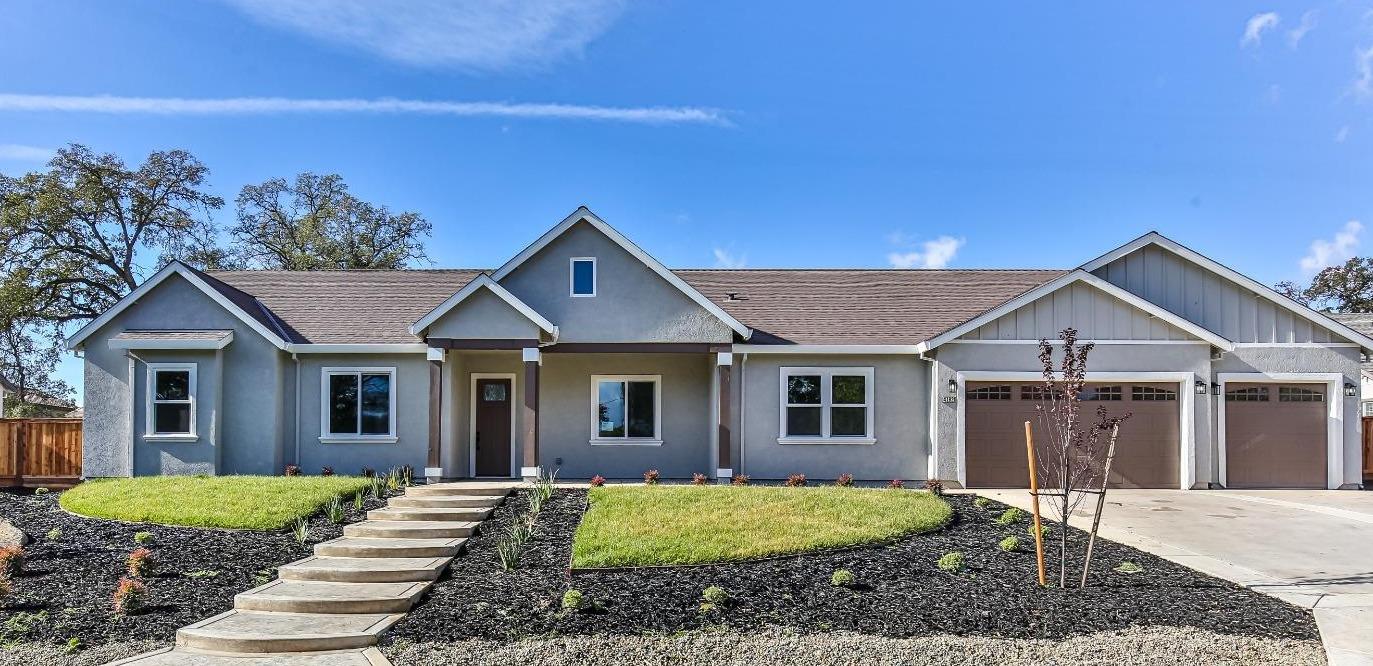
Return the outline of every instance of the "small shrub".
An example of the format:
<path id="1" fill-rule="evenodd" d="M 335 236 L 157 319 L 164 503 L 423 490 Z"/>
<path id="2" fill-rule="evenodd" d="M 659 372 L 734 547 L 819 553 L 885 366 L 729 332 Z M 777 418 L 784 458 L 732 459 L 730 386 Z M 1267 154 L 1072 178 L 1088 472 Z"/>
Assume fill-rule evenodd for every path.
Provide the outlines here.
<path id="1" fill-rule="evenodd" d="M 707 485 L 709 480 L 706 474 L 697 472 L 693 473 L 692 480 L 692 485 L 701 486 Z"/>
<path id="2" fill-rule="evenodd" d="M 285 476 L 290 477 L 301 476 L 301 470 L 299 466 L 293 464 L 289 464 L 285 466 L 284 472 Z"/>
<path id="3" fill-rule="evenodd" d="M 332 524 L 337 524 L 343 522 L 345 515 L 345 511 L 341 497 L 335 496 L 329 500 L 325 508 L 325 514 Z"/>
<path id="4" fill-rule="evenodd" d="M 71 655 L 80 651 L 83 647 L 82 641 L 76 637 L 70 637 L 65 643 L 63 649 L 64 654 Z"/>
<path id="5" fill-rule="evenodd" d="M 9 546 L 0 548 L 0 578 L 9 578 L 18 574 L 22 569 L 25 558 L 25 550 L 20 546 Z"/>
<path id="6" fill-rule="evenodd" d="M 854 478 L 852 474 L 847 473 L 843 473 L 836 479 L 835 484 L 836 486 L 845 487 L 849 487 L 853 486 Z"/>
<path id="7" fill-rule="evenodd" d="M 702 595 L 703 600 L 707 603 L 718 607 L 723 605 L 729 601 L 729 593 L 723 588 L 713 585 L 704 589 Z"/>
<path id="8" fill-rule="evenodd" d="M 852 572 L 846 569 L 838 569 L 833 572 L 830 580 L 830 584 L 835 587 L 852 587 L 856 582 L 856 578 Z"/>
<path id="9" fill-rule="evenodd" d="M 586 607 L 587 604 L 582 593 L 574 589 L 569 589 L 564 594 L 562 598 L 561 605 L 562 609 L 568 611 L 579 611 Z"/>
<path id="10" fill-rule="evenodd" d="M 119 580 L 113 599 L 115 613 L 121 615 L 127 615 L 135 613 L 146 606 L 148 594 L 147 586 L 142 582 L 126 577 Z"/>
<path id="11" fill-rule="evenodd" d="M 1013 535 L 1011 536 L 1007 536 L 998 543 L 1000 550 L 1007 552 L 1014 552 L 1018 550 L 1020 545 L 1019 538 Z"/>
<path id="12" fill-rule="evenodd" d="M 330 466 L 323 466 L 321 470 L 321 476 L 329 477 L 334 475 L 334 469 Z"/>
<path id="13" fill-rule="evenodd" d="M 731 486 L 747 486 L 750 480 L 749 476 L 741 474 L 737 474 L 732 477 L 731 482 Z"/>
<path id="14" fill-rule="evenodd" d="M 402 479 L 400 470 L 397 468 L 391 468 L 386 475 L 386 488 L 391 491 L 396 491 L 400 489 L 402 485 Z"/>
<path id="15" fill-rule="evenodd" d="M 496 547 L 498 558 L 503 569 L 507 571 L 511 571 L 517 568 L 520 556 L 521 542 L 515 538 L 513 529 L 506 537 L 497 542 Z"/>
<path id="16" fill-rule="evenodd" d="M 601 487 L 605 485 L 606 479 L 601 475 L 597 474 L 591 478 L 589 483 L 591 487 Z"/>
<path id="17" fill-rule="evenodd" d="M 1131 561 L 1122 561 L 1114 570 L 1120 573 L 1129 574 L 1140 573 L 1144 571 L 1143 567 Z"/>
<path id="18" fill-rule="evenodd" d="M 304 518 L 298 518 L 292 530 L 292 534 L 297 541 L 299 545 L 304 546 L 308 538 L 310 533 L 308 524 Z"/>
<path id="19" fill-rule="evenodd" d="M 801 487 L 805 486 L 807 482 L 805 474 L 790 474 L 784 484 L 787 487 Z"/>
<path id="20" fill-rule="evenodd" d="M 365 499 L 363 494 L 360 492 L 355 494 L 353 498 L 353 507 L 355 511 L 360 512 L 364 509 L 364 503 Z"/>
<path id="21" fill-rule="evenodd" d="M 39 487 L 34 490 L 34 495 L 45 495 L 49 493 L 51 489 L 44 487 Z"/>
<path id="22" fill-rule="evenodd" d="M 185 577 L 194 579 L 205 578 L 210 578 L 217 577 L 221 572 L 217 570 L 203 569 L 198 569 L 184 573 Z"/>
<path id="23" fill-rule="evenodd" d="M 939 569 L 949 572 L 960 572 L 965 566 L 965 556 L 960 552 L 955 551 L 944 554 L 938 561 L 937 565 Z"/>
<path id="24" fill-rule="evenodd" d="M 29 635 L 49 620 L 49 614 L 47 610 L 42 610 L 36 613 L 24 611 L 14 612 L 0 627 L 0 649 L 8 648 L 17 643 L 19 638 Z"/>
<path id="25" fill-rule="evenodd" d="M 660 476 L 659 470 L 655 469 L 651 469 L 643 474 L 644 482 L 647 485 L 655 485 L 659 482 Z"/>
<path id="26" fill-rule="evenodd" d="M 143 547 L 139 547 L 130 553 L 126 559 L 126 567 L 130 578 L 145 578 L 152 575 L 156 571 L 157 563 L 151 550 Z"/>
<path id="27" fill-rule="evenodd" d="M 145 531 L 135 532 L 134 539 L 135 543 L 139 545 L 149 545 L 154 539 L 152 532 Z"/>
<path id="28" fill-rule="evenodd" d="M 1047 539 L 1051 533 L 1051 529 L 1050 525 L 1041 523 L 1040 528 L 1040 537 Z M 1032 537 L 1035 537 L 1035 527 L 1033 523 L 1027 525 L 1026 533 Z"/>
<path id="29" fill-rule="evenodd" d="M 399 468 L 400 480 L 403 486 L 408 487 L 412 486 L 414 479 L 414 469 L 409 465 L 403 465 Z"/>
<path id="30" fill-rule="evenodd" d="M 905 485 L 904 481 L 900 479 L 892 479 L 887 486 L 888 489 L 903 489 Z"/>
<path id="31" fill-rule="evenodd" d="M 373 476 L 371 479 L 370 489 L 372 496 L 378 499 L 384 499 L 386 492 L 386 479 L 381 476 Z"/>
<path id="32" fill-rule="evenodd" d="M 978 496 L 973 502 L 974 506 L 981 509 L 986 509 L 991 505 L 991 501 L 988 497 Z"/>
<path id="33" fill-rule="evenodd" d="M 60 541 L 63 535 L 61 528 L 53 528 L 46 533 L 45 538 L 51 542 L 56 542 Z"/>
<path id="34" fill-rule="evenodd" d="M 265 569 L 261 569 L 255 572 L 253 578 L 253 583 L 254 587 L 258 587 L 264 585 L 273 581 L 276 576 L 276 572 L 275 568 L 267 568 Z"/>
<path id="35" fill-rule="evenodd" d="M 361 468 L 361 475 L 365 478 L 375 478 L 376 474 L 376 470 L 374 468 L 366 467 L 365 466 Z"/>
<path id="36" fill-rule="evenodd" d="M 935 496 L 942 496 L 945 492 L 945 488 L 943 482 L 938 479 L 929 479 L 925 481 L 925 490 Z"/>
<path id="37" fill-rule="evenodd" d="M 1010 525 L 1018 522 L 1024 519 L 1025 515 L 1024 511 L 1016 507 L 1009 507 L 994 520 L 998 525 Z"/>

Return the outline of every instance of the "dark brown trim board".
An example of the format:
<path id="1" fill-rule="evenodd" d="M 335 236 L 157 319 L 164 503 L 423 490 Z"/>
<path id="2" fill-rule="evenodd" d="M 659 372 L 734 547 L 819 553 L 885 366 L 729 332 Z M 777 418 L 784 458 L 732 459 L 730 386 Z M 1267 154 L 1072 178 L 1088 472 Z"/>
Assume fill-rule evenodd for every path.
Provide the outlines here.
<path id="1" fill-rule="evenodd" d="M 727 365 L 718 365 L 719 390 L 718 394 L 718 469 L 731 469 L 731 445 L 730 411 L 731 395 L 730 390 L 731 366 Z"/>
<path id="2" fill-rule="evenodd" d="M 732 347 L 728 344 L 706 343 L 559 343 L 540 349 L 546 353 L 704 353 L 727 352 Z"/>
<path id="3" fill-rule="evenodd" d="M 427 338 L 426 342 L 431 348 L 470 350 L 517 350 L 527 348 L 538 348 L 540 343 L 538 339 L 465 339 L 443 338 Z"/>
<path id="4" fill-rule="evenodd" d="M 442 411 L 442 362 L 437 360 L 429 360 L 429 382 L 428 437 L 427 468 L 437 468 L 441 466 L 441 433 Z"/>
<path id="5" fill-rule="evenodd" d="M 537 360 L 524 361 L 523 412 L 522 416 L 521 439 L 523 454 L 523 468 L 534 468 L 539 466 L 538 433 L 539 394 L 540 390 L 539 384 L 540 364 Z"/>

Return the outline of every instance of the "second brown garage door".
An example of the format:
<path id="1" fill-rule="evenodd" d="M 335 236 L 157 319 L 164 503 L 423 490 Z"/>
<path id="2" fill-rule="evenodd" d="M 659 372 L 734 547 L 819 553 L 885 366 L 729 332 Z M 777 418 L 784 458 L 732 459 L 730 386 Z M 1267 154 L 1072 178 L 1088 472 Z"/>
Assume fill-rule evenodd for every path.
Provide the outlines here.
<path id="1" fill-rule="evenodd" d="M 1225 417 L 1227 488 L 1325 488 L 1327 457 L 1327 398 L 1325 384 L 1267 384 L 1227 383 L 1225 393 Z"/>
<path id="2" fill-rule="evenodd" d="M 1096 406 L 1103 403 L 1111 416 L 1134 414 L 1122 427 L 1111 475 L 1111 486 L 1121 488 L 1177 488 L 1179 484 L 1179 405 L 1177 384 L 1090 383 L 1082 398 L 1082 417 L 1087 424 L 1095 421 Z M 1043 383 L 989 382 L 970 382 L 965 387 L 965 458 L 968 488 L 1002 487 L 1019 488 L 1028 485 L 1023 423 L 1028 420 L 1032 423 L 1037 441 L 1044 441 L 1045 435 L 1035 408 L 1043 394 Z"/>

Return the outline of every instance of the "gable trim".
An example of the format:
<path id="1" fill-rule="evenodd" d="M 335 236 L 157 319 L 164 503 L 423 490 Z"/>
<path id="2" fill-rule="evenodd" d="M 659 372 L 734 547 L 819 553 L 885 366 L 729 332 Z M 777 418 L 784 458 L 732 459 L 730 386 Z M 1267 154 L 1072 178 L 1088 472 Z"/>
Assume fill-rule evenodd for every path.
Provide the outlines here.
<path id="1" fill-rule="evenodd" d="M 1076 269 L 1010 300 L 918 345 L 922 354 L 941 345 L 955 340 L 965 334 L 1071 284 L 1082 282 L 1098 289 L 1223 350 L 1233 351 L 1233 343 L 1213 332 L 1121 288 L 1082 269 Z M 1146 344 L 1152 341 L 1139 341 Z"/>
<path id="2" fill-rule="evenodd" d="M 1148 245 L 1156 245 L 1234 282 L 1299 316 L 1345 338 L 1357 342 L 1363 349 L 1373 349 L 1373 338 L 1360 333 L 1336 320 L 1276 292 L 1272 288 L 1176 242 L 1154 231 L 1141 236 L 1082 265 L 1079 269 L 1091 272 Z"/>
<path id="3" fill-rule="evenodd" d="M 482 288 L 487 289 L 556 340 L 558 336 L 558 327 L 530 307 L 487 275 L 481 274 L 409 327 L 410 334 L 418 335 L 459 304 Z"/>
<path id="4" fill-rule="evenodd" d="M 491 277 L 499 282 L 578 222 L 584 220 L 605 235 L 663 279 L 728 326 L 746 340 L 751 336 L 752 330 L 747 327 L 673 273 L 662 264 L 600 218 L 583 205 L 494 272 Z"/>
<path id="5" fill-rule="evenodd" d="M 74 350 L 84 343 L 86 339 L 121 313 L 149 291 L 174 274 L 179 275 L 202 292 L 227 311 L 243 322 L 278 348 L 285 350 L 289 344 L 278 333 L 269 329 L 208 284 L 191 269 L 177 260 L 173 260 L 98 317 L 89 322 L 66 340 L 66 347 L 70 350 Z"/>

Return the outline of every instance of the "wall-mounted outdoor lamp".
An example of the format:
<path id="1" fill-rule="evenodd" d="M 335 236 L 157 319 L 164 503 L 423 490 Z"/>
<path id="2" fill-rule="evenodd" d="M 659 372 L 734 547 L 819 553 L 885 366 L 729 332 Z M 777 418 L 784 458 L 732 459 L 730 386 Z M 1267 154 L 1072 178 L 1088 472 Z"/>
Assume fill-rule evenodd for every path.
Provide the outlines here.
<path id="1" fill-rule="evenodd" d="M 1206 382 L 1201 380 L 1195 380 L 1195 390 L 1196 394 L 1201 395 L 1206 395 L 1208 392 L 1208 386 Z"/>
<path id="2" fill-rule="evenodd" d="M 1358 386 L 1347 381 L 1344 385 L 1344 395 L 1347 397 L 1356 397 L 1358 394 Z"/>
<path id="3" fill-rule="evenodd" d="M 1217 383 L 1211 383 L 1211 391 L 1212 395 L 1221 395 L 1221 386 Z"/>
<path id="4" fill-rule="evenodd" d="M 948 382 L 948 394 L 955 397 L 958 393 L 958 382 L 954 379 L 950 379 Z"/>

